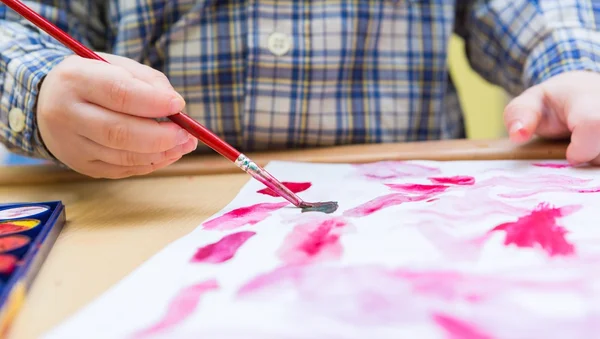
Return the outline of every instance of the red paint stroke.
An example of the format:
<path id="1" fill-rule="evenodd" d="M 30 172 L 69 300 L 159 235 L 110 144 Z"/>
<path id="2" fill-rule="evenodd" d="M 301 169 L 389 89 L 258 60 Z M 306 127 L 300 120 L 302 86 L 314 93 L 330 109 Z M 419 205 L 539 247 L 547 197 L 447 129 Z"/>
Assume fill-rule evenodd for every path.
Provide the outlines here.
<path id="1" fill-rule="evenodd" d="M 208 230 L 231 230 L 247 225 L 253 225 L 269 217 L 271 213 L 288 205 L 288 202 L 281 202 L 279 203 L 261 203 L 246 207 L 237 208 L 209 221 L 203 223 L 204 228 Z"/>
<path id="2" fill-rule="evenodd" d="M 282 245 L 278 251 L 278 255 L 282 261 L 288 264 L 307 264 L 312 262 L 339 259 L 343 252 L 343 248 L 340 242 L 341 231 L 348 225 L 344 219 L 338 218 L 331 218 L 316 222 L 312 222 L 301 224 L 295 227 L 284 240 Z"/>
<path id="3" fill-rule="evenodd" d="M 394 193 L 378 197 L 356 207 L 345 211 L 343 215 L 347 217 L 362 217 L 367 216 L 386 208 L 403 204 L 409 202 L 416 202 L 430 199 L 437 193 L 428 193 L 412 196 L 401 193 Z"/>
<path id="4" fill-rule="evenodd" d="M 311 187 L 313 185 L 309 182 L 282 182 L 282 184 L 294 193 L 299 193 L 305 191 Z M 256 192 L 258 193 L 267 195 L 275 197 L 280 197 L 280 195 L 273 191 L 273 190 L 269 188 L 265 188 L 258 191 Z"/>
<path id="5" fill-rule="evenodd" d="M 532 165 L 536 167 L 552 168 L 557 169 L 568 168 L 572 167 L 570 164 L 566 163 L 533 163 Z"/>
<path id="6" fill-rule="evenodd" d="M 196 309 L 202 296 L 207 293 L 218 289 L 219 285 L 217 281 L 212 279 L 188 287 L 180 291 L 169 304 L 165 313 L 161 320 L 149 327 L 136 333 L 133 337 L 136 338 L 140 338 L 157 334 L 168 330 L 186 320 Z"/>
<path id="7" fill-rule="evenodd" d="M 242 231 L 237 233 L 229 234 L 216 242 L 202 247 L 197 250 L 191 261 L 194 263 L 205 263 L 216 264 L 225 262 L 233 258 L 240 247 L 249 239 L 257 233 L 250 231 Z"/>
<path id="8" fill-rule="evenodd" d="M 441 173 L 439 169 L 414 163 L 399 161 L 383 161 L 381 162 L 358 164 L 353 165 L 358 171 L 360 175 L 368 179 L 377 180 L 388 180 L 409 177 L 416 177 L 433 175 Z"/>
<path id="9" fill-rule="evenodd" d="M 559 208 L 551 207 L 546 203 L 540 203 L 536 208 L 528 214 L 517 219 L 517 221 L 500 224 L 489 232 L 504 231 L 506 234 L 504 245 L 515 245 L 522 248 L 532 248 L 539 245 L 549 256 L 564 255 L 572 255 L 575 251 L 574 245 L 568 242 L 565 236 L 567 232 L 565 228 L 557 224 L 557 219 L 567 216 L 579 210 L 582 206 L 567 206 Z"/>
<path id="10" fill-rule="evenodd" d="M 411 193 L 429 194 L 436 193 L 441 193 L 447 190 L 450 186 L 442 185 L 415 184 L 386 184 L 389 188 L 396 192 Z"/>
<path id="11" fill-rule="evenodd" d="M 471 176 L 451 176 L 449 177 L 432 177 L 428 178 L 432 183 L 439 184 L 443 184 L 458 185 L 462 186 L 469 185 L 474 185 L 475 183 L 475 178 Z"/>
<path id="12" fill-rule="evenodd" d="M 451 316 L 438 313 L 433 313 L 432 318 L 436 324 L 443 328 L 447 334 L 447 339 L 492 339 L 493 337 L 489 335 L 484 333 L 471 324 L 459 319 L 455 318 Z"/>

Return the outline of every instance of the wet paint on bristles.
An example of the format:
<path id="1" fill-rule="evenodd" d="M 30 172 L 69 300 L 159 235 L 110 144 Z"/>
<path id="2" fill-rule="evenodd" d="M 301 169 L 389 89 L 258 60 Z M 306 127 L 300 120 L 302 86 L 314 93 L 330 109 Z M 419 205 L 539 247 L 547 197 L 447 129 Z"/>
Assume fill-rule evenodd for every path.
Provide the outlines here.
<path id="1" fill-rule="evenodd" d="M 328 214 L 335 212 L 338 208 L 338 203 L 333 201 L 328 202 L 306 203 L 301 204 L 299 207 L 302 208 L 302 213 L 309 212 L 320 212 Z"/>

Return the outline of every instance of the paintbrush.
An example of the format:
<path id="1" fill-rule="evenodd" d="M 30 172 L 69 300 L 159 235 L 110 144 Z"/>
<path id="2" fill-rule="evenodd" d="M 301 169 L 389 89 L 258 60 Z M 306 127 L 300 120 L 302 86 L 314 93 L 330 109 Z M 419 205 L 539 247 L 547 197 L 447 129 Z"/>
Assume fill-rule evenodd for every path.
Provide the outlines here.
<path id="1" fill-rule="evenodd" d="M 181 112 L 167 117 L 172 121 L 180 126 L 209 147 L 229 160 L 254 178 L 297 207 L 302 208 L 302 212 L 309 211 L 319 211 L 327 213 L 331 213 L 337 210 L 338 204 L 332 201 L 326 202 L 305 202 L 264 169 L 259 166 L 245 155 L 240 152 L 220 138 L 208 129 L 184 113 Z M 81 57 L 107 62 L 107 61 L 71 37 L 66 33 L 25 5 L 17 0 L 0 0 L 0 1 L 32 23 L 63 44 L 68 48 Z"/>

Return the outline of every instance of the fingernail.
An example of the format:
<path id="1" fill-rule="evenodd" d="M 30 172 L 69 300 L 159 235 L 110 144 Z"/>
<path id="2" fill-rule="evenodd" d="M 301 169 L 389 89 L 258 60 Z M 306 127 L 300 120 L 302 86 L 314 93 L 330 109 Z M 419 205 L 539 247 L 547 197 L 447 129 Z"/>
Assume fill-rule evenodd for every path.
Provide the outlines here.
<path id="1" fill-rule="evenodd" d="M 526 138 L 528 137 L 528 133 L 526 129 L 524 127 L 523 123 L 519 121 L 514 121 L 511 125 L 509 129 L 509 136 L 513 136 L 521 138 Z"/>
<path id="2" fill-rule="evenodd" d="M 184 144 L 189 140 L 190 136 L 188 132 L 182 129 L 183 130 L 179 130 L 177 134 L 177 141 L 178 145 L 180 145 Z"/>
<path id="3" fill-rule="evenodd" d="M 170 105 L 170 113 L 174 113 L 172 114 L 178 113 L 183 110 L 184 106 L 185 106 L 185 102 L 182 97 L 178 96 L 178 97 L 171 100 Z"/>

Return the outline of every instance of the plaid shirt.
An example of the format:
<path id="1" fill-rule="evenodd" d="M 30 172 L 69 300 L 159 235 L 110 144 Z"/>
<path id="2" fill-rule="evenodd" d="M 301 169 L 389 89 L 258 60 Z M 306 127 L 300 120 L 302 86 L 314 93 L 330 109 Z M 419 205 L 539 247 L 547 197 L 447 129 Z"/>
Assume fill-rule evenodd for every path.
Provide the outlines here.
<path id="1" fill-rule="evenodd" d="M 448 74 L 447 49 L 451 33 L 456 32 L 465 39 L 471 65 L 486 79 L 501 86 L 513 95 L 556 74 L 571 70 L 600 70 L 600 7 L 596 0 L 382 0 L 280 1 L 154 0 L 41 0 L 24 2 L 92 49 L 128 57 L 164 72 L 187 101 L 186 112 L 239 149 L 245 151 L 337 145 L 341 144 L 394 142 L 465 137 L 458 96 Z M 50 69 L 71 52 L 0 4 L 0 137 L 6 146 L 16 152 L 31 156 L 51 158 L 40 141 L 35 119 L 36 99 L 40 82 Z"/>

